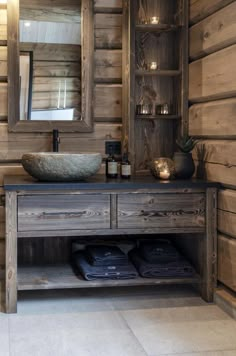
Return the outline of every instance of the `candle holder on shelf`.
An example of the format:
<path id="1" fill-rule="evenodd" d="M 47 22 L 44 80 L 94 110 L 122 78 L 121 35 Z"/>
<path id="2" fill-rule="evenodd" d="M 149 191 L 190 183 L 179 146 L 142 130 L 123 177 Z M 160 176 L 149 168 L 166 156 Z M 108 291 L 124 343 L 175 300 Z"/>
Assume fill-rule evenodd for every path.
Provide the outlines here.
<path id="1" fill-rule="evenodd" d="M 153 71 L 158 69 L 158 65 L 156 61 L 153 61 L 149 63 L 148 64 L 147 68 L 148 66 L 148 70 L 152 71 L 153 69 Z"/>
<path id="2" fill-rule="evenodd" d="M 136 114 L 139 115 L 152 115 L 153 111 L 153 105 L 151 104 L 137 104 L 136 107 Z"/>
<path id="3" fill-rule="evenodd" d="M 173 160 L 172 160 L 169 158 L 163 157 L 159 157 L 161 158 L 155 158 L 151 161 L 150 166 L 151 174 L 152 172 L 153 176 L 159 179 L 165 180 L 169 180 L 174 178 L 175 172 L 175 166 Z"/>
<path id="4" fill-rule="evenodd" d="M 149 20 L 150 24 L 156 25 L 154 24 L 159 24 L 160 18 L 157 16 L 153 16 L 152 18 L 151 16 Z"/>
<path id="5" fill-rule="evenodd" d="M 156 105 L 156 107 L 155 111 L 156 115 L 170 115 L 171 113 L 171 106 L 169 104 L 165 103 L 164 104 L 160 104 Z"/>

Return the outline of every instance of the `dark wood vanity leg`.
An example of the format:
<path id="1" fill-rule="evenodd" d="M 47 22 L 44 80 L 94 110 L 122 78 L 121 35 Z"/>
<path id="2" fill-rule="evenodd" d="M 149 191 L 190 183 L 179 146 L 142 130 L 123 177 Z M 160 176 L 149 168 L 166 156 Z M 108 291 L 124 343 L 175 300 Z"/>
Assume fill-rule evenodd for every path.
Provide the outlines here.
<path id="1" fill-rule="evenodd" d="M 6 195 L 6 296 L 5 300 L 6 304 L 6 313 L 17 313 L 17 196 L 16 192 L 7 192 Z"/>
<path id="2" fill-rule="evenodd" d="M 214 288 L 216 287 L 217 279 L 217 266 L 216 262 L 217 250 L 217 189 L 213 188 L 208 188 L 206 192 L 206 233 L 203 238 L 202 249 L 203 249 L 202 254 L 203 258 L 202 293 L 202 298 L 208 302 L 213 302 Z"/>

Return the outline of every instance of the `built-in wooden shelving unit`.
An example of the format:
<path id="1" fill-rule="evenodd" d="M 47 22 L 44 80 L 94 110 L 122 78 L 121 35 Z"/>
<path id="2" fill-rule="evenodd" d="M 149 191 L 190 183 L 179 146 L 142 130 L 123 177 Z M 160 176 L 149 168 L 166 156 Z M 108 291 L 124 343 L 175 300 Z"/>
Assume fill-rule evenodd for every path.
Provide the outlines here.
<path id="1" fill-rule="evenodd" d="M 149 172 L 148 163 L 151 158 L 150 153 L 155 157 L 172 157 L 176 148 L 175 141 L 180 132 L 186 132 L 187 122 L 188 49 L 188 3 L 184 0 L 139 0 L 129 1 L 129 10 L 127 14 L 126 28 L 124 30 L 124 38 L 128 37 L 129 43 L 125 48 L 129 52 L 124 57 L 124 65 L 125 71 L 123 77 L 124 93 L 123 97 L 124 113 L 124 137 L 129 143 L 129 150 L 134 169 L 134 174 L 142 172 Z M 152 106 L 151 115 L 137 115 L 140 111 L 137 105 L 143 105 Z M 156 115 L 163 104 L 167 104 L 168 112 L 164 115 Z M 127 66 L 131 77 L 127 80 Z M 155 20 L 159 23 L 151 23 Z M 127 31 L 129 35 L 125 36 Z M 154 64 L 154 68 L 150 65 Z"/>

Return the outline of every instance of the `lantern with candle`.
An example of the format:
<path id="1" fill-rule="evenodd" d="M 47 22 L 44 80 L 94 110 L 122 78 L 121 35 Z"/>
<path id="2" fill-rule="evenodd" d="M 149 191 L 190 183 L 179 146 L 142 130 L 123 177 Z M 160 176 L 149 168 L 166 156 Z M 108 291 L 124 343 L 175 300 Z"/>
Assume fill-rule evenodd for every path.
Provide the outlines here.
<path id="1" fill-rule="evenodd" d="M 165 180 L 169 180 L 174 178 L 175 170 L 174 162 L 169 158 L 163 157 L 159 157 L 161 158 L 155 158 L 151 161 L 150 166 L 151 173 L 157 178 L 160 179 Z"/>

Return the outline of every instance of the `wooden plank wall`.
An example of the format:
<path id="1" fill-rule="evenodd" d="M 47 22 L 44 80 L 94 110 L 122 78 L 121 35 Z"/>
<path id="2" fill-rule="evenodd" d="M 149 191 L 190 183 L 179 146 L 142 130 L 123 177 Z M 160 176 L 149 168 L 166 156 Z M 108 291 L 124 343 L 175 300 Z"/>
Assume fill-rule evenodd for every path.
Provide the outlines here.
<path id="1" fill-rule="evenodd" d="M 105 157 L 105 140 L 121 140 L 121 125 L 122 67 L 122 0 L 94 0 L 95 22 L 95 71 L 94 88 L 95 102 L 94 115 L 95 125 L 93 133 L 67 133 L 61 134 L 61 142 L 60 147 L 61 151 L 94 152 L 101 152 Z M 0 5 L 0 271 L 4 268 L 5 232 L 4 222 L 5 222 L 3 199 L 4 192 L 2 188 L 3 178 L 4 175 L 19 175 L 26 174 L 20 162 L 22 154 L 26 152 L 39 151 L 50 151 L 52 148 L 52 137 L 51 133 L 8 133 L 7 95 L 7 9 L 5 5 Z"/>
<path id="2" fill-rule="evenodd" d="M 236 59 L 236 1 L 218 0 L 211 1 L 199 0 L 190 0 L 190 62 L 189 71 L 190 77 L 189 98 L 190 102 L 189 117 L 189 134 L 202 139 L 194 152 L 194 156 L 197 167 L 197 175 L 215 181 L 221 182 L 223 186 L 219 193 L 218 218 L 218 280 L 236 292 L 236 265 L 235 261 L 236 251 L 236 122 L 235 118 L 236 112 L 236 69 L 235 65 Z"/>

